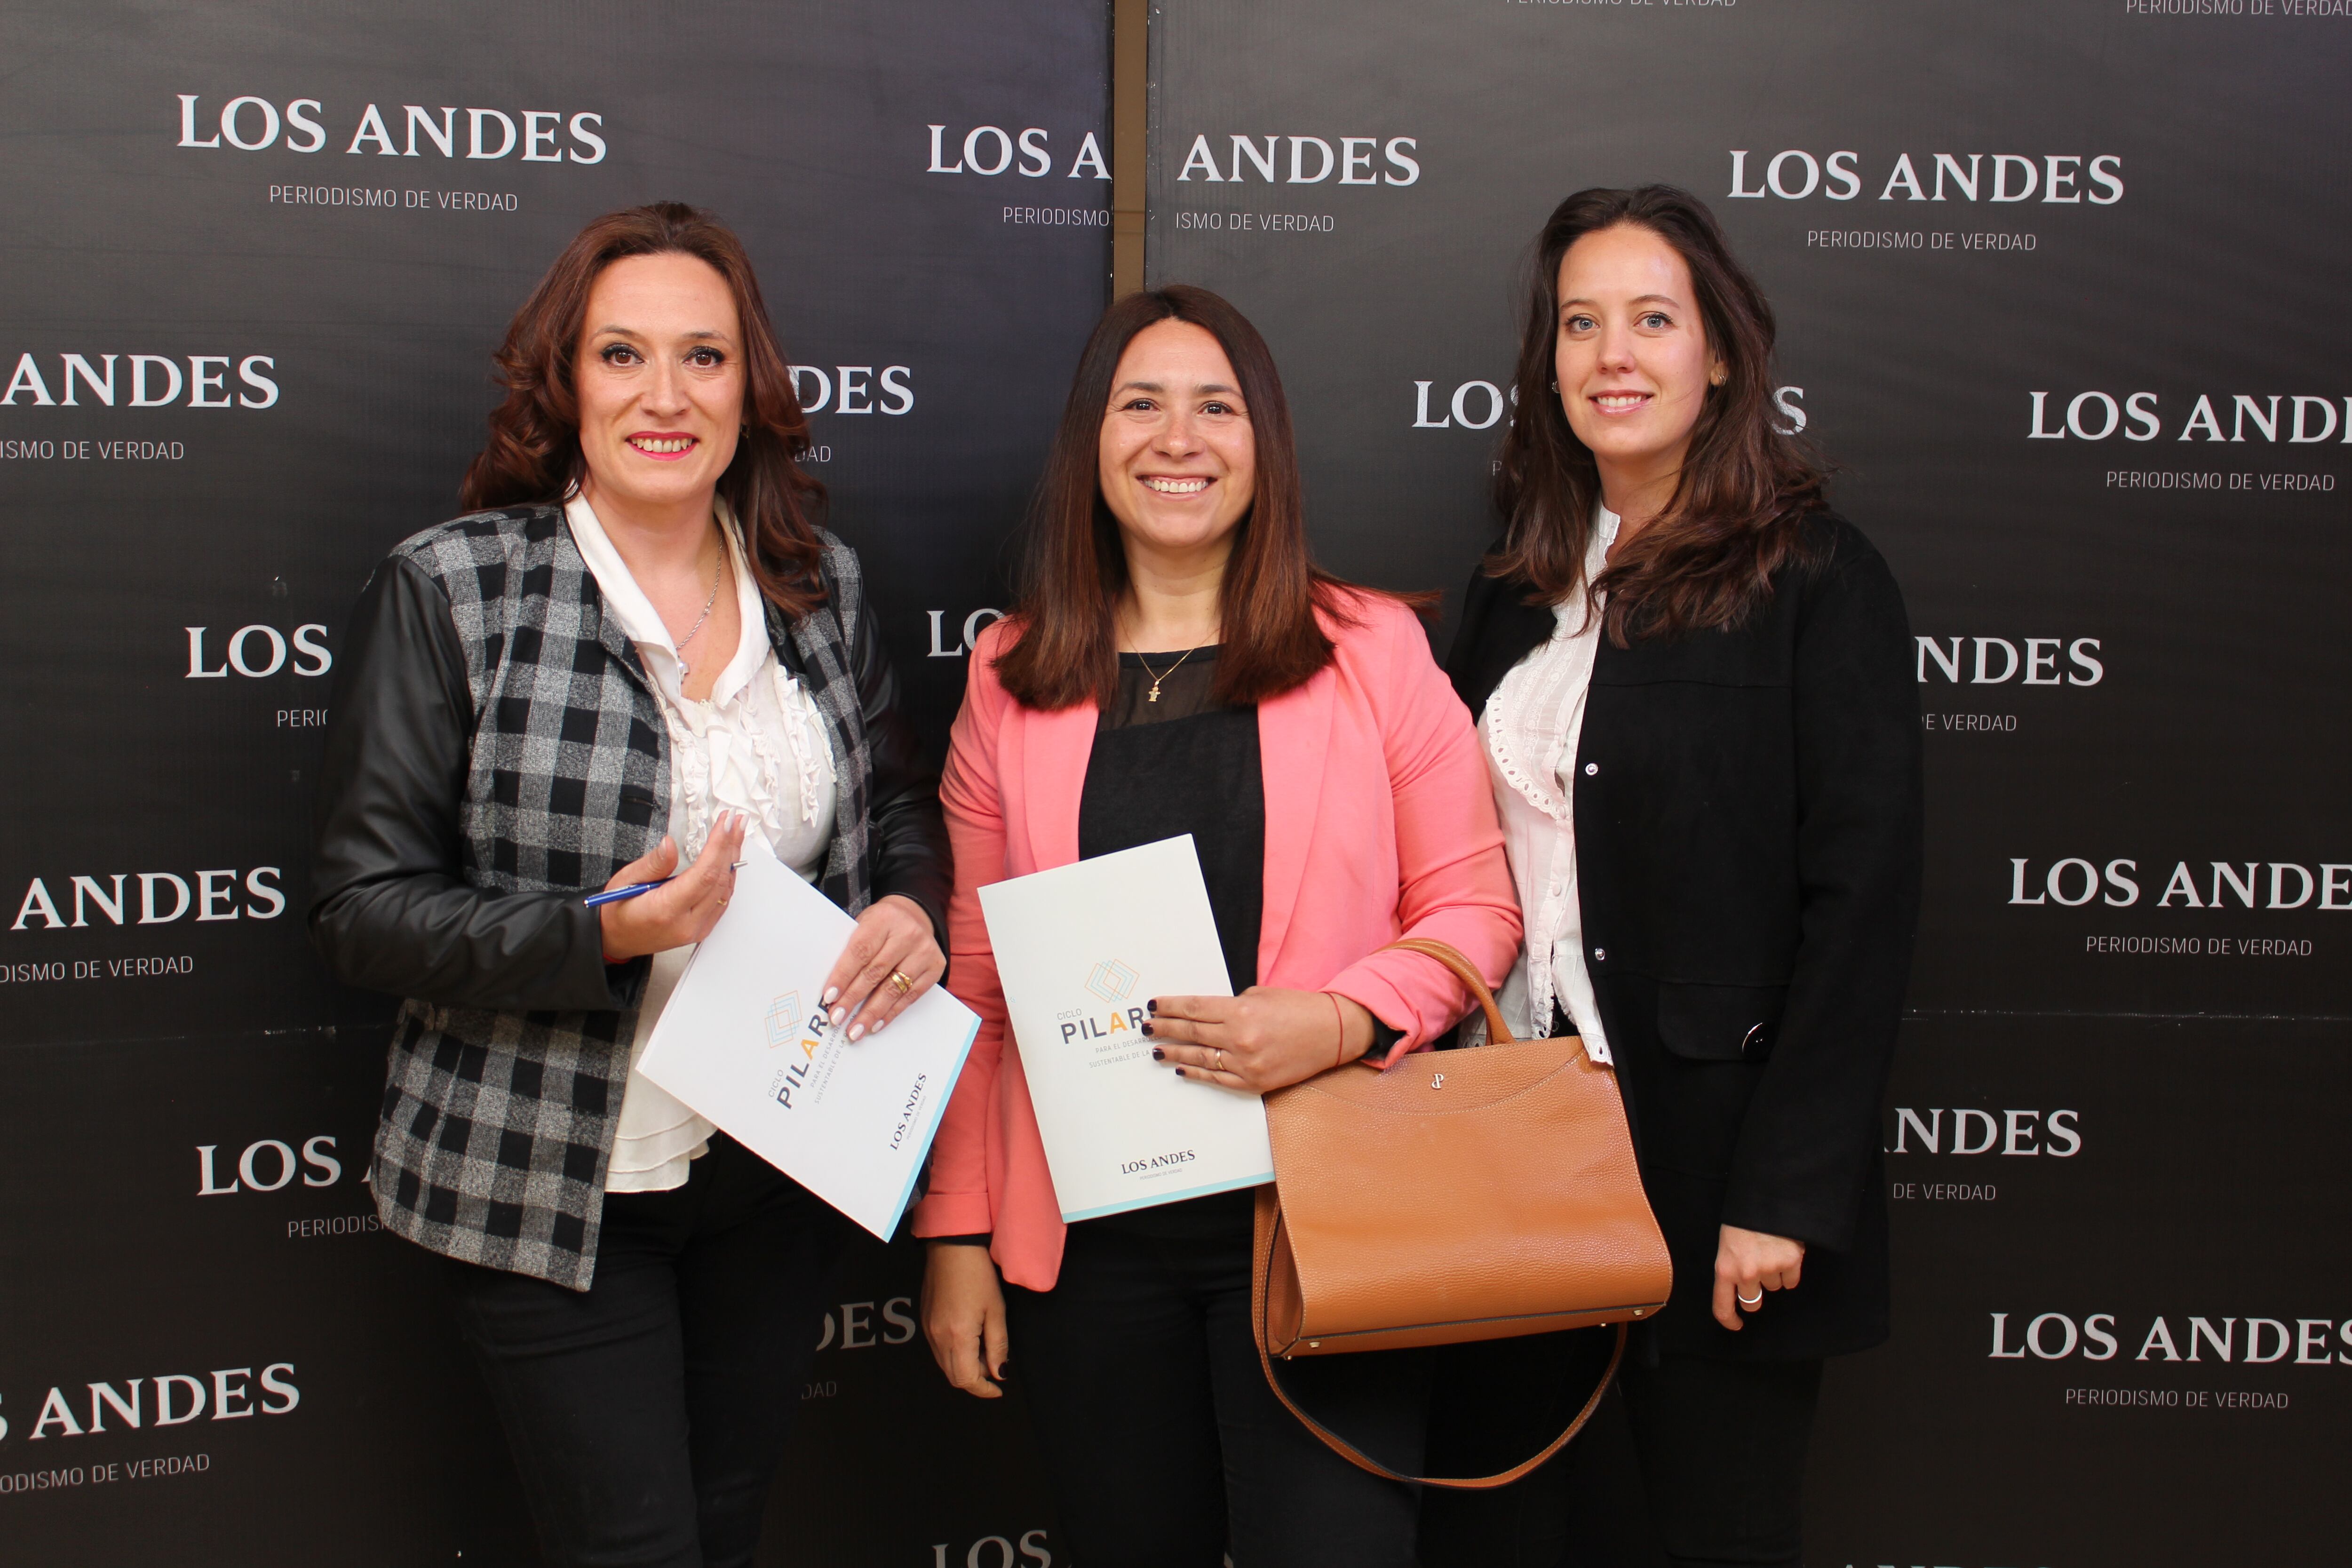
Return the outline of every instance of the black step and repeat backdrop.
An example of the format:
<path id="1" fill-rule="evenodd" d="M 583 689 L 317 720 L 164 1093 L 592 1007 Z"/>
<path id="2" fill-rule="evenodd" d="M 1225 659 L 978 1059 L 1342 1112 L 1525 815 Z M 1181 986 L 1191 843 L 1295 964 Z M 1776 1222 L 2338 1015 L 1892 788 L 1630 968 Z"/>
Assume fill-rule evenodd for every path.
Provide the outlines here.
<path id="1" fill-rule="evenodd" d="M 1713 202 L 1782 312 L 1782 413 L 1842 462 L 1838 500 L 1891 557 L 1911 599 L 1932 797 L 1928 913 L 1885 1140 L 1897 1222 L 1897 1338 L 1834 1369 L 1813 1464 L 1816 1562 L 1975 1568 L 2336 1562 L 2352 1516 L 2333 1472 L 2352 1426 L 2352 1271 L 2342 1259 L 2352 907 L 2344 619 L 2352 331 L 2341 304 L 2352 25 L 2347 0 L 1738 0 L 1730 5 L 1194 1 L 1153 14 L 1150 275 L 1225 290 L 1267 331 L 1297 405 L 1318 547 L 1339 571 L 1393 586 L 1457 588 L 1494 529 L 1482 496 L 1507 407 L 1515 267 L 1543 214 L 1578 186 L 1674 180 Z M 10 728 L 0 831 L 0 1558 L 11 1563 L 527 1563 L 532 1556 L 493 1418 L 448 1330 L 430 1258 L 376 1232 L 363 1177 L 385 1009 L 326 984 L 302 938 L 308 798 L 344 615 L 387 545 L 446 513 L 489 401 L 486 357 L 530 280 L 585 217 L 670 195 L 715 206 L 751 243 L 815 429 L 814 451 L 929 734 L 941 736 L 1108 263 L 1108 10 L 1075 0 L 864 4 L 173 6 L 39 0 L 0 15 L 0 687 Z M 871 1247 L 845 1278 L 773 1505 L 767 1559 L 796 1568 L 1040 1568 L 1062 1561 L 1018 1399 L 986 1406 L 942 1389 L 915 1328 L 915 1257 Z M 1638 1521 L 1595 1523 L 1643 1562 Z"/>
<path id="2" fill-rule="evenodd" d="M 1335 569 L 1387 585 L 1458 589 L 1496 527 L 1484 499 L 1514 360 L 1516 269 L 1549 209 L 1578 187 L 1674 182 L 1709 201 L 1780 309 L 1783 416 L 1843 463 L 1836 500 L 1891 558 L 1911 605 L 1929 765 L 1929 881 L 1909 1023 L 1885 1128 L 1896 1228 L 1896 1337 L 1887 1348 L 1833 1366 L 1811 1471 L 1811 1561 L 1834 1564 L 2169 1565 L 2343 1562 L 2352 1510 L 2336 1474 L 2352 1432 L 2352 1281 L 2343 1121 L 2352 1081 L 2352 827 L 2347 827 L 2352 346 L 2342 255 L 2352 169 L 2352 6 L 2331 0 L 1749 0 L 1194 3 L 1155 16 L 1150 277 L 1223 290 L 1266 331 L 1297 411 L 1317 544 Z"/>
<path id="3" fill-rule="evenodd" d="M 309 795 L 345 617 L 373 563 L 396 540 L 447 515 L 491 402 L 488 356 L 531 282 L 583 220 L 614 207 L 673 197 L 716 208 L 751 247 L 814 429 L 811 469 L 833 489 L 835 525 L 862 551 L 890 649 L 935 737 L 961 699 L 964 644 L 1002 600 L 996 569 L 1108 274 L 1108 13 L 1089 0 L 872 0 L 868 3 L 234 5 L 34 0 L 0 16 L 0 662 L 8 731 L 0 801 L 0 1559 L 12 1564 L 529 1563 L 532 1553 L 492 1414 L 450 1331 L 430 1258 L 376 1231 L 363 1175 L 382 1071 L 384 1005 L 331 988 L 304 938 Z M 775 1563 L 1030 1568 L 1059 1557 L 1016 1405 L 986 1406 L 944 1388 L 914 1327 L 917 1258 L 871 1247 L 843 1279 L 768 1536 Z"/>

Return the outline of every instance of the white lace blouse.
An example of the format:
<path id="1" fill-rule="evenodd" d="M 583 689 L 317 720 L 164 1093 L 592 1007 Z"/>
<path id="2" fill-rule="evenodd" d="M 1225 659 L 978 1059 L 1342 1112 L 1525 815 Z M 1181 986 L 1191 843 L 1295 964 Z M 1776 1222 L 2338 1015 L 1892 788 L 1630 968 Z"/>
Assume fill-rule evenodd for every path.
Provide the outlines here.
<path id="1" fill-rule="evenodd" d="M 668 632 L 583 498 L 574 495 L 565 508 L 575 542 L 597 583 L 604 608 L 635 646 L 654 683 L 668 732 L 672 769 L 669 827 L 685 866 L 699 854 L 716 816 L 738 810 L 749 818 L 745 853 L 767 850 L 811 882 L 820 875 L 835 829 L 835 777 L 824 723 L 803 685 L 782 667 L 770 642 L 762 603 L 745 563 L 738 525 L 722 500 L 718 514 L 729 548 L 740 626 L 737 648 L 703 701 L 683 696 L 684 666 Z M 714 1127 L 635 1069 L 694 949 L 689 945 L 656 954 L 634 1037 L 629 1074 L 604 1190 L 611 1192 L 667 1190 L 684 1184 L 689 1161 L 704 1153 Z"/>
<path id="2" fill-rule="evenodd" d="M 1525 920 L 1525 945 L 1497 999 L 1507 1023 L 1522 1038 L 1547 1037 L 1554 1002 L 1576 1024 L 1591 1060 L 1611 1060 L 1581 942 L 1573 812 L 1575 763 L 1601 628 L 1601 616 L 1580 597 L 1556 608 L 1552 637 L 1522 658 L 1490 694 L 1478 724 L 1512 872 Z M 1621 520 L 1603 507 L 1584 566 L 1588 584 L 1603 570 Z"/>

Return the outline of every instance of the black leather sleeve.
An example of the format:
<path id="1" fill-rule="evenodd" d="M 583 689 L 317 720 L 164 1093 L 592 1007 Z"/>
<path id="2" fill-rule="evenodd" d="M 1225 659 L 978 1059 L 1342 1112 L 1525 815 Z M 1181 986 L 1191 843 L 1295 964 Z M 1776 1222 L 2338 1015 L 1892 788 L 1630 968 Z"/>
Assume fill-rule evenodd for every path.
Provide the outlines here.
<path id="1" fill-rule="evenodd" d="M 913 900 L 928 913 L 942 953 L 948 947 L 946 911 L 953 880 L 951 856 L 939 799 L 937 773 L 924 768 L 920 746 L 902 710 L 898 680 L 881 647 L 870 602 L 857 617 L 851 656 L 873 772 L 869 798 L 869 872 L 873 897 L 898 894 Z"/>
<path id="2" fill-rule="evenodd" d="M 346 984 L 445 1005 L 509 1010 L 615 1008 L 625 1005 L 641 984 L 643 965 L 606 966 L 598 916 L 572 893 L 485 893 L 464 880 L 459 820 L 475 722 L 463 652 L 446 596 L 420 566 L 397 557 L 381 565 L 362 595 L 340 666 L 329 724 L 316 814 L 310 932 L 332 973 Z"/>

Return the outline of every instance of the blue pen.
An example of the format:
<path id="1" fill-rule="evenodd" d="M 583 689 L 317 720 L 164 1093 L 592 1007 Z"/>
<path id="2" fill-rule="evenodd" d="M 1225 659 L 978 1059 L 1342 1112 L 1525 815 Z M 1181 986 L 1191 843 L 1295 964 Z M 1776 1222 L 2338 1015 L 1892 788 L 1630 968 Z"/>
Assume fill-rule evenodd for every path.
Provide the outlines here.
<path id="1" fill-rule="evenodd" d="M 631 899 L 642 895 L 676 879 L 674 876 L 647 882 L 634 884 L 598 892 L 585 897 L 583 902 L 586 907 L 593 908 Z M 748 862 L 739 860 L 730 864 L 730 869 L 739 869 Z"/>

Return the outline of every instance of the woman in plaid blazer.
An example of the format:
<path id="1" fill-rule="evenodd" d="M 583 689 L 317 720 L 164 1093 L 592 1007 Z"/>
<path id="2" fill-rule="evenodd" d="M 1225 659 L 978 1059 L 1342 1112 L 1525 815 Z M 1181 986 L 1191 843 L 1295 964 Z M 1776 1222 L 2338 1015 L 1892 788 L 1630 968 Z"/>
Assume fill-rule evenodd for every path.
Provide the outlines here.
<path id="1" fill-rule="evenodd" d="M 550 1563 L 748 1564 L 845 1227 L 834 1211 L 632 1071 L 685 952 L 717 922 L 741 854 L 774 851 L 859 920 L 826 984 L 825 1004 L 857 1034 L 878 1028 L 940 977 L 949 863 L 934 781 L 924 773 L 866 605 L 856 556 L 809 518 L 824 492 L 793 463 L 808 433 L 741 244 L 706 214 L 664 203 L 597 219 L 570 245 L 516 317 L 497 363 L 508 395 L 464 488 L 473 511 L 396 546 L 362 595 L 333 709 L 318 822 L 313 937 L 340 979 L 400 995 L 371 1179 L 385 1227 L 446 1258 L 466 1335 L 490 1383 Z M 667 878 L 655 892 L 591 909 L 586 892 Z"/>

